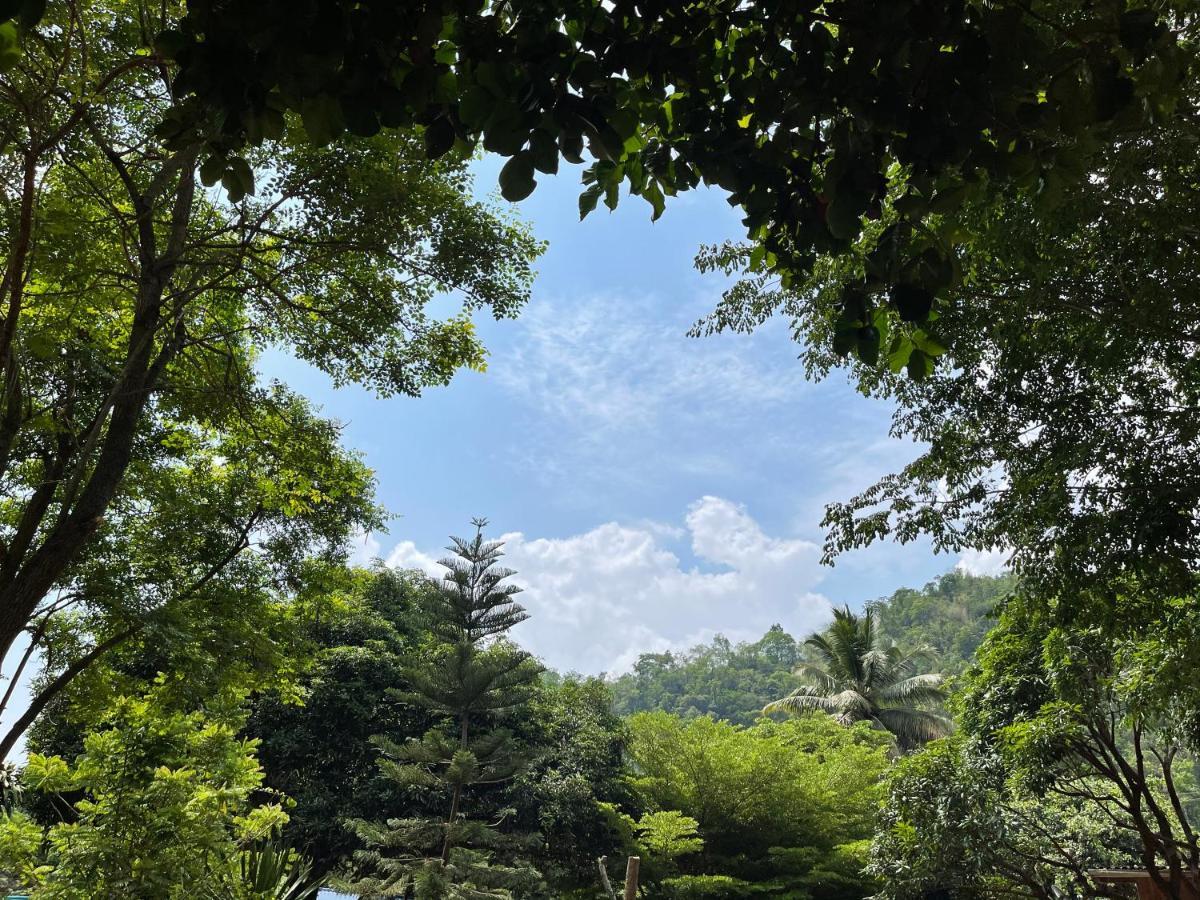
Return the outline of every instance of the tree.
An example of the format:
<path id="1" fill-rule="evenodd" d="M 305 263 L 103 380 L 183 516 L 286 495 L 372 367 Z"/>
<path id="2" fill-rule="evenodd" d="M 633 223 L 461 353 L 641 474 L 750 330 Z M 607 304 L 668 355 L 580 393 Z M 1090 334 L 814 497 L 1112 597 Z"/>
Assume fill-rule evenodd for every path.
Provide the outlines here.
<path id="1" fill-rule="evenodd" d="M 1135 586 L 1121 590 L 1109 624 L 1074 622 L 1054 600 L 1022 592 L 1006 603 L 997 628 L 989 635 L 963 697 L 962 727 L 994 751 L 1012 780 L 1031 795 L 1081 804 L 1112 823 L 1126 838 L 1141 866 L 1166 897 L 1191 897 L 1200 878 L 1200 841 L 1196 831 L 1194 807 L 1185 800 L 1192 774 L 1187 767 L 1200 748 L 1200 692 L 1196 688 L 1200 651 L 1200 615 L 1194 596 L 1167 601 L 1140 593 Z"/>
<path id="2" fill-rule="evenodd" d="M 521 589 L 504 581 L 514 573 L 500 566 L 502 542 L 483 540 L 484 520 L 474 520 L 476 531 L 471 541 L 452 537 L 451 556 L 440 562 L 447 570 L 439 591 L 429 597 L 426 612 L 435 644 L 405 669 L 407 687 L 400 696 L 435 713 L 442 721 L 420 738 L 401 743 L 384 736 L 378 738 L 383 773 L 401 787 L 426 789 L 441 801 L 443 813 L 437 818 L 390 818 L 384 824 L 357 820 L 352 825 L 368 846 L 356 859 L 371 874 L 352 880 L 352 889 L 372 895 L 386 891 L 425 900 L 511 896 L 510 889 L 539 882 L 538 872 L 518 858 L 503 862 L 493 856 L 514 857 L 521 840 L 471 814 L 472 788 L 509 781 L 523 763 L 510 730 L 495 726 L 495 716 L 523 707 L 531 697 L 541 668 L 530 655 L 504 640 L 505 633 L 528 616 L 512 598 Z"/>
<path id="3" fill-rule="evenodd" d="M 263 551 L 261 571 L 286 587 L 304 555 L 339 551 L 350 528 L 379 525 L 366 467 L 337 447 L 337 430 L 284 388 L 259 383 L 254 359 L 269 346 L 295 354 L 341 381 L 355 380 L 382 393 L 417 393 L 484 359 L 466 314 L 482 305 L 509 316 L 524 302 L 538 245 L 500 213 L 469 198 L 464 158 L 456 155 L 434 165 L 420 162 L 420 138 L 400 131 L 319 150 L 306 144 L 284 118 L 251 156 L 271 173 L 254 182 L 249 165 L 199 166 L 200 138 L 165 145 L 155 130 L 171 108 L 175 68 L 147 49 L 153 34 L 178 21 L 183 6 L 122 0 L 51 3 L 40 26 L 26 26 L 21 58 L 0 76 L 5 264 L 0 332 L 0 542 L 0 655 L 7 657 L 26 630 L 38 646 L 64 605 L 84 608 L 95 620 L 94 638 L 59 669 L 65 681 L 113 645 L 172 616 L 179 605 L 206 606 L 214 583 L 247 562 L 251 542 Z M 443 290 L 464 296 L 464 315 L 437 322 L 424 311 L 428 300 Z M 6 754 L 29 721 L 28 715 L 0 743 Z M 226 185 L 224 195 L 203 188 L 216 180 Z"/>
<path id="4" fill-rule="evenodd" d="M 630 672 L 614 679 L 612 688 L 617 711 L 624 714 L 658 709 L 686 716 L 706 715 L 746 726 L 760 718 L 765 703 L 796 686 L 792 670 L 799 659 L 798 642 L 776 624 L 760 640 L 732 645 L 722 636 L 684 652 L 641 654 Z"/>
<path id="5" fill-rule="evenodd" d="M 1088 870 L 1113 867 L 1141 867 L 1167 898 L 1193 897 L 1199 860 L 1195 824 L 1196 749 L 1200 744 L 1200 702 L 1195 671 L 1200 655 L 1200 623 L 1194 598 L 1178 598 L 1168 603 L 1126 588 L 1107 626 L 1073 621 L 1072 607 L 1019 589 L 1004 603 L 998 623 L 985 642 L 960 698 L 961 732 L 952 740 L 938 742 L 901 763 L 894 778 L 874 852 L 874 870 L 886 881 L 888 898 L 915 898 L 933 887 L 960 891 L 965 896 L 992 896 L 998 892 L 1035 898 L 1069 897 L 1122 896 L 1118 887 L 1093 884 Z"/>
<path id="6" fill-rule="evenodd" d="M 323 577 L 309 576 L 304 597 L 303 646 L 312 647 L 312 655 L 297 681 L 303 702 L 297 703 L 291 690 L 262 692 L 254 701 L 246 732 L 259 741 L 259 756 L 266 774 L 266 784 L 292 799 L 283 839 L 309 857 L 316 872 L 323 875 L 343 865 L 362 844 L 346 823 L 352 819 L 381 819 L 405 799 L 379 771 L 373 734 L 422 734 L 432 723 L 429 713 L 395 696 L 395 690 L 405 684 L 405 667 L 427 649 L 429 638 L 421 609 L 435 586 L 424 574 L 380 568 L 371 572 L 335 570 Z"/>
<path id="7" fill-rule="evenodd" d="M 29 790 L 54 795 L 63 820 L 44 829 L 20 813 L 0 823 L 0 843 L 5 864 L 22 874 L 25 888 L 35 888 L 38 897 L 84 900 L 104 895 L 152 899 L 192 897 L 201 886 L 235 871 L 244 846 L 274 834 L 288 818 L 279 802 L 261 803 L 262 773 L 254 756 L 255 743 L 237 737 L 244 718 L 244 695 L 235 692 L 212 698 L 204 711 L 183 712 L 153 688 L 144 696 L 112 698 L 106 708 L 91 708 L 93 729 L 84 740 L 83 753 L 71 764 L 58 756 L 31 755 L 22 776 Z M 71 803 L 63 795 L 79 797 Z"/>
<path id="8" fill-rule="evenodd" d="M 859 900 L 873 893 L 873 883 L 861 873 L 882 790 L 881 779 L 888 765 L 888 738 L 862 723 L 846 728 L 823 716 L 763 723 L 748 729 L 702 717 L 685 720 L 666 713 L 638 713 L 629 718 L 630 736 L 628 754 L 634 789 L 645 826 L 657 822 L 653 814 L 674 812 L 695 821 L 703 850 L 677 859 L 679 873 L 665 880 L 665 887 L 681 897 L 724 896 L 814 897 Z"/>
<path id="9" fill-rule="evenodd" d="M 612 709 L 613 696 L 607 683 L 600 678 L 560 677 L 545 672 L 527 708 L 508 723 L 521 743 L 528 761 L 503 790 L 502 802 L 513 809 L 513 829 L 542 835 L 542 846 L 530 855 L 547 882 L 549 898 L 577 897 L 593 900 L 596 886 L 596 858 L 602 855 L 618 856 L 622 849 L 605 807 L 630 804 L 632 794 L 625 780 L 624 750 L 629 732 L 623 720 Z"/>
<path id="10" fill-rule="evenodd" d="M 816 651 L 775 625 L 757 641 L 732 644 L 720 637 L 686 651 L 641 654 L 630 671 L 611 681 L 616 711 L 623 714 L 660 709 L 685 717 L 705 715 L 743 725 L 754 724 L 770 701 L 789 694 L 799 683 L 794 670 L 800 662 L 814 662 Z M 977 647 L 993 623 L 992 610 L 1016 581 L 1012 576 L 986 577 L 956 571 L 947 573 L 920 589 L 904 588 L 868 604 L 875 617 L 876 628 L 883 643 L 893 643 L 910 654 L 921 650 L 939 672 L 958 676 L 971 665 Z"/>
<path id="11" fill-rule="evenodd" d="M 975 576 L 957 570 L 942 575 L 919 589 L 903 588 L 867 605 L 875 614 L 881 636 L 908 651 L 927 650 L 938 671 L 947 675 L 960 675 L 973 664 L 976 651 L 995 622 L 994 612 L 1005 596 L 1016 587 L 1016 580 L 1012 575 Z"/>
<path id="12" fill-rule="evenodd" d="M 869 608 L 860 617 L 846 608 L 834 611 L 834 622 L 825 632 L 811 635 L 805 643 L 817 652 L 820 663 L 801 663 L 796 672 L 810 683 L 799 686 L 790 695 L 765 706 L 764 712 L 786 711 L 793 713 L 820 711 L 830 713 L 843 725 L 866 722 L 891 734 L 901 749 L 909 749 L 946 733 L 950 727 L 950 721 L 935 709 L 945 700 L 941 674 L 917 673 L 920 654 L 906 654 L 896 646 L 881 647 L 875 623 L 875 611 Z"/>
<path id="13" fill-rule="evenodd" d="M 215 166 L 233 165 L 237 149 L 270 133 L 283 109 L 300 110 L 310 136 L 324 141 L 344 129 L 363 134 L 415 121 L 423 127 L 430 156 L 475 143 L 509 158 L 499 180 L 506 197 L 520 200 L 536 188 L 536 172 L 556 172 L 559 156 L 579 162 L 586 142 L 593 158 L 579 206 L 585 214 L 602 198 L 614 207 L 623 182 L 660 212 L 666 196 L 705 182 L 719 184 L 743 210 L 748 236 L 756 242 L 755 265 L 788 281 L 804 277 L 818 252 L 847 249 L 867 219 L 877 218 L 890 182 L 903 192 L 901 217 L 872 268 L 852 287 L 865 319 L 876 309 L 924 341 L 934 299 L 957 281 L 953 249 L 965 242 L 956 214 L 967 200 L 1009 183 L 1046 197 L 1086 185 L 1091 155 L 1154 121 L 1169 119 L 1187 82 L 1190 7 L 1182 3 L 1130 9 L 1123 0 L 989 4 L 923 0 L 880 6 L 870 0 L 771 3 L 557 0 L 399 4 L 310 0 L 302 5 L 252 0 L 194 0 L 180 28 L 159 35 L 158 52 L 180 63 L 180 110 L 166 127 L 182 141 L 204 130 Z M 869 321 L 858 325 L 859 353 L 878 354 L 881 334 Z M 913 372 L 923 374 L 934 348 L 905 347 Z"/>
<path id="14" fill-rule="evenodd" d="M 1004 761 L 975 738 L 962 734 L 933 743 L 900 761 L 888 780 L 888 791 L 871 851 L 871 872 L 880 880 L 880 900 L 924 900 L 941 892 L 960 898 L 1026 897 L 1047 900 L 1123 896 L 1114 887 L 1095 883 L 1088 874 L 1090 870 L 1133 866 L 1137 857 L 1130 837 L 1099 809 L 1073 797 L 1036 797 L 1006 777 Z"/>
<path id="15" fill-rule="evenodd" d="M 1165 598 L 1191 592 L 1200 545 L 1200 487 L 1195 476 L 1198 449 L 1189 414 L 1196 404 L 1196 239 L 1191 224 L 1200 208 L 1195 157 L 1197 95 L 1189 88 L 1169 121 L 1100 148 L 1087 164 L 1088 187 L 1065 191 L 1049 205 L 1040 194 L 1011 186 L 966 207 L 954 220 L 973 237 L 955 256 L 963 281 L 950 291 L 931 333 L 913 345 L 924 354 L 942 354 L 946 362 L 917 387 L 901 374 L 915 337 L 889 320 L 873 318 L 848 292 L 886 241 L 902 195 L 894 195 L 848 257 L 823 256 L 809 279 L 786 290 L 768 273 L 750 271 L 752 246 L 709 248 L 700 264 L 746 274 L 705 327 L 749 329 L 777 312 L 790 320 L 812 375 L 825 375 L 848 360 L 861 391 L 897 402 L 892 431 L 927 448 L 911 464 L 826 511 L 826 557 L 885 538 L 906 542 L 927 534 L 939 550 L 981 549 L 1005 552 L 1024 581 L 1060 598 L 1093 596 L 1101 586 L 1132 578 Z M 882 351 L 865 359 L 853 355 L 860 329 L 879 331 Z M 1196 20 L 1185 16 L 1178 27 L 1190 34 Z M 1186 43 L 1194 62 L 1195 41 Z"/>

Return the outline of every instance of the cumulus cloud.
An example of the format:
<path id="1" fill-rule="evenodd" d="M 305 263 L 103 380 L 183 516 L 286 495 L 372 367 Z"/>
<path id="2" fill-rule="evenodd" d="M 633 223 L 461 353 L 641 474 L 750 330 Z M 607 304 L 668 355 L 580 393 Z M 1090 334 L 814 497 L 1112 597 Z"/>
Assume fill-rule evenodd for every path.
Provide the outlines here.
<path id="1" fill-rule="evenodd" d="M 436 562 L 443 556 L 438 554 L 431 555 L 420 551 L 412 541 L 402 541 L 396 545 L 385 561 L 386 566 L 401 569 L 417 569 L 422 570 L 432 575 L 438 576 L 444 571 Z"/>
<path id="2" fill-rule="evenodd" d="M 619 672 L 630 667 L 640 653 L 687 647 L 722 633 L 734 640 L 756 639 L 777 621 L 796 634 L 822 627 L 830 617 L 830 601 L 814 590 L 822 576 L 819 547 L 807 540 L 768 536 L 743 507 L 720 497 L 706 496 L 691 504 L 682 523 L 696 564 L 685 564 L 669 545 L 676 535 L 673 524 L 603 524 L 582 534 L 560 538 L 533 538 L 520 533 L 505 534 L 506 565 L 518 571 L 513 580 L 525 589 L 520 599 L 532 616 L 515 630 L 515 638 L 555 669 L 588 673 Z M 435 554 L 420 551 L 410 542 L 403 542 L 387 557 L 390 565 L 419 568 L 436 574 Z"/>
<path id="3" fill-rule="evenodd" d="M 381 543 L 374 534 L 359 530 L 352 534 L 349 541 L 349 564 L 353 566 L 366 567 L 371 565 L 381 554 Z"/>
<path id="4" fill-rule="evenodd" d="M 1008 570 L 1010 551 L 1000 549 L 982 550 L 971 549 L 963 553 L 956 565 L 956 569 L 965 573 L 978 576 L 986 575 L 993 576 L 1002 574 Z"/>

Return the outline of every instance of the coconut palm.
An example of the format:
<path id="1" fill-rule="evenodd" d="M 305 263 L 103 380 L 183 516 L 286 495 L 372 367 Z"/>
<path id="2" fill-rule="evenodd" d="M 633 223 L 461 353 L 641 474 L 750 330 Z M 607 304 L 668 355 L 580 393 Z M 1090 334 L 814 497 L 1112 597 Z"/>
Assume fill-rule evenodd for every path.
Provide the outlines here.
<path id="1" fill-rule="evenodd" d="M 784 711 L 796 714 L 820 710 L 829 713 L 846 726 L 862 720 L 891 733 L 900 749 L 907 750 L 948 733 L 953 725 L 940 709 L 946 698 L 941 674 L 921 673 L 917 670 L 926 652 L 905 653 L 895 646 L 882 647 L 872 609 L 859 616 L 847 608 L 834 610 L 834 622 L 822 633 L 813 634 L 804 643 L 815 650 L 820 662 L 802 662 L 794 671 L 806 682 L 786 697 L 765 706 L 764 713 Z"/>

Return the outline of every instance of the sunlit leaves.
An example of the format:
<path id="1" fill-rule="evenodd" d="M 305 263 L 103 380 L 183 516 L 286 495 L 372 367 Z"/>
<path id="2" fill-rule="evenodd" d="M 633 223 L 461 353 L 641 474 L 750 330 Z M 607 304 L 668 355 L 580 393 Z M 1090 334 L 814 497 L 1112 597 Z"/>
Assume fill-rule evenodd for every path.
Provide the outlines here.
<path id="1" fill-rule="evenodd" d="M 647 9 L 624 0 L 613 5 L 550 3 L 533 14 L 510 17 L 505 9 L 446 3 L 414 12 L 402 4 L 360 4 L 352 17 L 335 4 L 320 2 L 285 11 L 247 1 L 223 5 L 218 18 L 207 1 L 191 3 L 182 30 L 205 50 L 182 60 L 181 92 L 213 101 L 227 119 L 222 140 L 249 134 L 257 103 L 243 86 L 256 82 L 301 110 L 308 133 L 319 143 L 334 139 L 345 123 L 361 134 L 372 110 L 426 126 L 428 156 L 437 157 L 459 140 L 520 161 L 504 169 L 503 196 L 521 199 L 536 185 L 523 154 L 531 154 L 536 171 L 553 173 L 559 155 L 570 162 L 595 161 L 613 166 L 598 192 L 585 185 L 580 212 L 619 201 L 621 181 L 662 215 L 667 197 L 705 181 L 724 188 L 743 210 L 748 234 L 773 254 L 772 270 L 792 281 L 807 279 L 817 253 L 846 252 L 881 211 L 895 165 L 904 171 L 894 209 L 914 228 L 894 234 L 899 268 L 926 259 L 943 270 L 961 243 L 960 211 L 989 182 L 1013 178 L 1037 192 L 1048 209 L 1085 176 L 1087 159 L 1116 133 L 1143 128 L 1151 118 L 1169 116 L 1177 101 L 1186 61 L 1163 15 L 1107 0 L 1078 15 L 1072 4 L 1052 4 L 1036 15 L 929 0 L 913 0 L 883 9 L 864 0 L 842 0 L 827 12 L 830 23 L 814 23 L 798 11 L 703 3 Z M 944 296 L 949 280 L 890 270 L 870 290 L 910 322 Z M 329 46 L 333 33 L 378 53 L 349 56 Z M 887 289 L 904 281 L 932 294 L 932 299 L 903 293 L 900 310 Z M 380 67 L 382 59 L 402 59 L 393 70 Z"/>

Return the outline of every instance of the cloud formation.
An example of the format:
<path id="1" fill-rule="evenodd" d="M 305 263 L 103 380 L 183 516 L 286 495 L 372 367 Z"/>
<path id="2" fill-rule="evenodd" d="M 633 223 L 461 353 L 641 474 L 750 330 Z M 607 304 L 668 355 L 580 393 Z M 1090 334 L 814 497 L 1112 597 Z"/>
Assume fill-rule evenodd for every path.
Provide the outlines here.
<path id="1" fill-rule="evenodd" d="M 954 568 L 971 575 L 982 576 L 994 576 L 1002 574 L 1008 571 L 1008 566 L 1010 551 L 998 549 L 984 550 L 971 549 L 964 552 Z"/>
<path id="2" fill-rule="evenodd" d="M 722 633 L 734 640 L 756 640 L 776 621 L 796 635 L 822 627 L 831 617 L 829 600 L 814 590 L 822 576 L 819 547 L 807 540 L 767 536 L 744 507 L 719 497 L 705 496 L 690 505 L 683 524 L 696 565 L 686 565 L 668 545 L 675 539 L 672 525 L 606 523 L 582 534 L 561 538 L 532 538 L 518 532 L 504 535 L 507 566 L 518 572 L 513 580 L 525 589 L 520 599 L 532 616 L 515 630 L 515 638 L 556 670 L 617 673 L 629 668 L 640 653 L 688 647 Z M 441 574 L 435 562 L 442 554 L 424 552 L 407 540 L 397 545 L 386 561 L 389 565 Z"/>
<path id="3" fill-rule="evenodd" d="M 668 477 L 743 477 L 745 466 L 768 469 L 767 459 L 794 451 L 794 442 L 764 436 L 784 433 L 815 393 L 795 359 L 796 349 L 783 328 L 770 325 L 753 335 L 718 335 L 696 340 L 685 335 L 694 318 L 685 305 L 671 306 L 653 293 L 637 297 L 589 296 L 534 301 L 512 327 L 516 339 L 490 361 L 489 376 L 524 415 L 518 422 L 528 435 L 514 458 L 529 477 L 563 490 L 595 495 L 598 483 L 649 483 Z"/>

